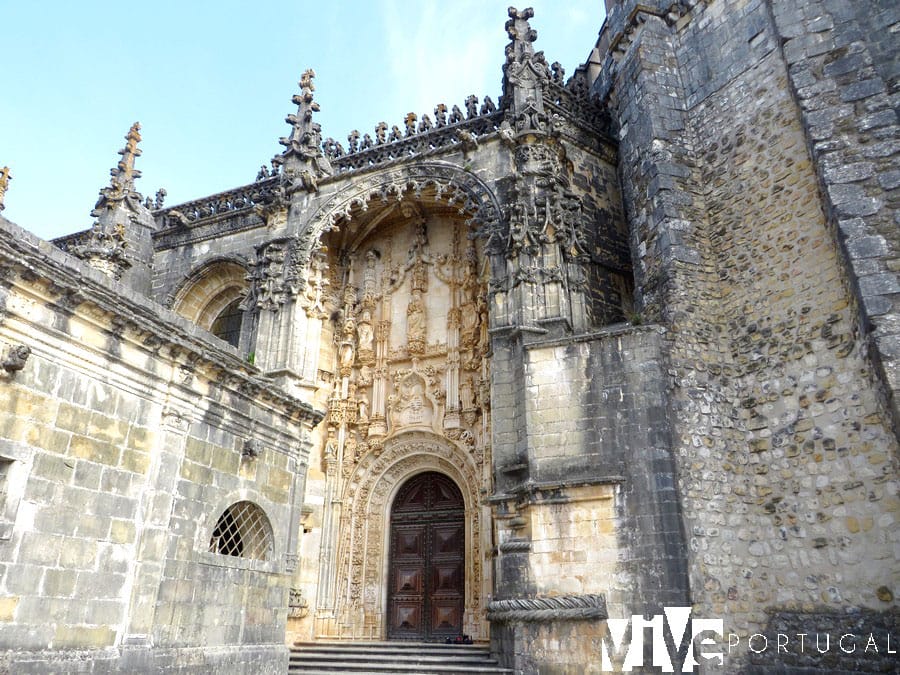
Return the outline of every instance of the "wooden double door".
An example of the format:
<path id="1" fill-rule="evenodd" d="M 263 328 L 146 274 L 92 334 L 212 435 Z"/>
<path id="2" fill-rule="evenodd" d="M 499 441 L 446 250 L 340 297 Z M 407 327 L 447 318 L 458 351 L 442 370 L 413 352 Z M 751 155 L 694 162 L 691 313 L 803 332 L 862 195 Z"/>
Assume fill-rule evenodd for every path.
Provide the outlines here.
<path id="1" fill-rule="evenodd" d="M 459 488 L 452 480 L 440 473 L 428 472 L 413 477 L 402 486 L 393 503 L 391 515 L 388 609 L 388 639 L 439 640 L 461 634 L 464 608 L 465 548 L 464 504 Z"/>

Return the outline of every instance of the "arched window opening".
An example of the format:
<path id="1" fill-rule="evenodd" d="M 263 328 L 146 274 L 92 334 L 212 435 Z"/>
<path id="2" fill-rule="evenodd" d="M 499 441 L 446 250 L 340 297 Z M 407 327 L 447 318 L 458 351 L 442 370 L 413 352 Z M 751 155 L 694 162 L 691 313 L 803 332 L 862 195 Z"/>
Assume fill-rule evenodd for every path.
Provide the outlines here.
<path id="1" fill-rule="evenodd" d="M 242 501 L 231 505 L 220 516 L 213 531 L 209 546 L 209 552 L 230 556 L 262 560 L 269 560 L 273 546 L 273 538 L 271 526 L 263 510 L 253 502 Z"/>
<path id="2" fill-rule="evenodd" d="M 240 307 L 241 299 L 239 298 L 233 301 L 220 312 L 213 322 L 210 331 L 217 337 L 227 342 L 235 347 L 239 347 L 243 316 L 243 311 Z"/>
<path id="3" fill-rule="evenodd" d="M 174 297 L 172 307 L 177 313 L 237 348 L 241 348 L 242 336 L 251 343 L 242 345 L 245 350 L 251 350 L 253 339 L 244 323 L 245 312 L 240 309 L 241 302 L 248 292 L 247 270 L 244 266 L 232 261 L 217 260 L 201 267 L 191 274 Z"/>

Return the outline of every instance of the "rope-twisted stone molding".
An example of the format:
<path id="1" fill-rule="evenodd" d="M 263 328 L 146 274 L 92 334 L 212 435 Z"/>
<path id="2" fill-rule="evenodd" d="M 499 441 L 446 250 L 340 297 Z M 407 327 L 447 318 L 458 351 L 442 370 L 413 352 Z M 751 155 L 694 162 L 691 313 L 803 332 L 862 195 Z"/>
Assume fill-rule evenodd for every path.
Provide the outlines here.
<path id="1" fill-rule="evenodd" d="M 582 595 L 570 595 L 535 598 L 519 598 L 493 601 L 488 604 L 487 619 L 492 622 L 540 622 L 586 620 L 604 620 L 608 617 L 604 595 L 599 594 L 586 594 Z"/>
<path id="2" fill-rule="evenodd" d="M 508 553 L 527 552 L 531 550 L 531 541 L 524 539 L 511 539 L 500 544 L 498 548 L 503 553 Z"/>

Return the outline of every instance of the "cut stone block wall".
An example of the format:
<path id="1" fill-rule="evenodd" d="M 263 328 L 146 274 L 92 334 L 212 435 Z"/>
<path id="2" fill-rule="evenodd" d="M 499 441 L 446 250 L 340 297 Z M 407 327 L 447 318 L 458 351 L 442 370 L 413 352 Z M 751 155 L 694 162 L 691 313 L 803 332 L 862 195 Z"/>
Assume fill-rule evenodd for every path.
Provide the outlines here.
<path id="1" fill-rule="evenodd" d="M 639 612 L 657 613 L 666 605 L 683 606 L 688 603 L 687 575 L 683 553 L 683 537 L 671 447 L 671 425 L 666 398 L 667 356 L 662 332 L 656 327 L 611 327 L 607 330 L 562 341 L 533 341 L 511 348 L 521 355 L 522 376 L 508 375 L 512 397 L 497 391 L 505 376 L 496 370 L 506 336 L 494 336 L 494 420 L 501 421 L 496 408 L 518 395 L 523 398 L 520 442 L 527 462 L 529 481 L 517 484 L 510 481 L 520 469 L 509 465 L 502 479 L 506 488 L 493 496 L 498 550 L 496 600 L 529 603 L 534 599 L 602 595 L 604 616 L 623 618 Z M 597 615 L 578 619 L 545 617 L 494 621 L 491 643 L 507 664 L 531 673 L 552 667 L 568 673 L 600 662 L 597 637 L 603 630 Z M 495 436 L 495 453 L 509 452 L 502 439 Z M 566 649 L 554 650 L 564 637 Z"/>
<path id="2" fill-rule="evenodd" d="M 0 650 L 0 666 L 19 672 L 57 672 L 90 662 L 91 672 L 159 671 L 208 672 L 210 667 L 236 672 L 281 672 L 287 659 L 283 642 L 290 574 L 295 563 L 296 536 L 309 430 L 321 416 L 308 406 L 272 390 L 225 345 L 169 312 L 121 287 L 111 287 L 104 276 L 2 220 L 0 234 L 3 277 L 0 283 L 0 347 L 5 361 L 10 349 L 24 345 L 31 349 L 21 368 L 0 372 L 0 456 L 4 461 L 0 539 Z M 272 527 L 271 545 L 264 561 L 210 553 L 210 538 L 220 515 L 230 504 L 245 500 L 261 506 Z M 254 444 L 256 457 L 244 456 L 249 444 Z"/>

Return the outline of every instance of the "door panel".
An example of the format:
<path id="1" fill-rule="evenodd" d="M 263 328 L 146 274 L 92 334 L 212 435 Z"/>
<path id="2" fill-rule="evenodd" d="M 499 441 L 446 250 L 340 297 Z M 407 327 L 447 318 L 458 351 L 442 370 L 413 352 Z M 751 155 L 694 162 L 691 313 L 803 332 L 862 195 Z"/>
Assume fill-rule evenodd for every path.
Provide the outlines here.
<path id="1" fill-rule="evenodd" d="M 461 634 L 464 605 L 464 508 L 461 494 L 455 484 L 444 475 L 431 472 L 416 476 L 403 485 L 395 498 L 391 517 L 388 616 L 388 637 L 396 639 L 439 639 Z"/>

